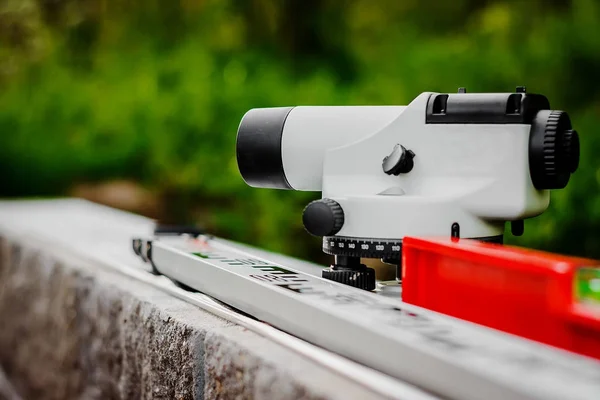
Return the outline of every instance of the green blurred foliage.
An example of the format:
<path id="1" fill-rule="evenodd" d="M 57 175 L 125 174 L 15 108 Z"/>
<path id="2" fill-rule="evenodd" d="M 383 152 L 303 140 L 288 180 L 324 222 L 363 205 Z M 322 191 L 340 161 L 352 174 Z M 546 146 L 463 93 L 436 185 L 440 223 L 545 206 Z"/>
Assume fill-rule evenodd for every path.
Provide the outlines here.
<path id="1" fill-rule="evenodd" d="M 531 1 L 466 0 L 442 1 L 226 0 L 133 1 L 121 0 L 0 0 L 0 196 L 41 196 L 66 194 L 76 184 L 121 178 L 140 182 L 164 202 L 163 218 L 176 222 L 200 222 L 219 235 L 304 257 L 317 258 L 321 242 L 303 233 L 300 215 L 305 204 L 319 194 L 247 188 L 238 173 L 235 157 L 235 131 L 243 113 L 253 107 L 294 105 L 406 104 L 422 91 L 454 91 L 461 85 L 472 91 L 510 91 L 518 84 L 548 96 L 554 108 L 567 110 L 582 138 L 581 166 L 566 190 L 553 192 L 550 209 L 541 217 L 527 221 L 525 236 L 508 242 L 566 253 L 600 257 L 600 166 L 594 153 L 600 150 L 600 2 L 591 0 Z"/>

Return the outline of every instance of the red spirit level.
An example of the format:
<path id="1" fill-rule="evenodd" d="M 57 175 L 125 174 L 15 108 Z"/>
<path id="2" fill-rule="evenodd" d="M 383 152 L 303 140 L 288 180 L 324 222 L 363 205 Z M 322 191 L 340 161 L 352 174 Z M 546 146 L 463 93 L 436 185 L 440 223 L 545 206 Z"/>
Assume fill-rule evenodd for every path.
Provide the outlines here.
<path id="1" fill-rule="evenodd" d="M 407 237 L 403 242 L 403 301 L 432 310 L 595 358 L 600 358 L 600 261 L 557 255 L 549 253 L 464 239 L 427 239 Z"/>

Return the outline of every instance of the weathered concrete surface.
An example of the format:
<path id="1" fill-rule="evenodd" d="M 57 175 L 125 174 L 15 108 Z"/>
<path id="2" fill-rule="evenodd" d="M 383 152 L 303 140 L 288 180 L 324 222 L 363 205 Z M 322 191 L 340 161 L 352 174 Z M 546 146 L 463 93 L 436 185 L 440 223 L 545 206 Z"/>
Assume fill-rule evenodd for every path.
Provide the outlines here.
<path id="1" fill-rule="evenodd" d="M 111 270 L 52 244 L 52 240 L 38 240 L 29 235 L 17 235 L 0 230 L 0 365 L 18 394 L 27 399 L 119 399 L 142 398 L 173 399 L 351 399 L 377 398 L 372 392 L 278 345 L 143 283 Z"/>
<path id="2" fill-rule="evenodd" d="M 161 293 L 156 293 L 133 282 L 122 281 L 118 286 L 109 284 L 106 277 L 95 276 L 88 270 L 74 268 L 39 251 L 3 239 L 1 243 L 0 282 L 0 360 L 8 377 L 20 394 L 27 398 L 65 399 L 70 398 L 193 398 L 199 385 L 202 391 L 202 372 L 197 370 L 201 365 L 197 359 L 201 354 L 203 331 L 194 329 L 186 324 L 174 322 L 166 309 L 176 312 L 182 305 Z M 220 321 L 207 317 L 207 322 L 219 325 Z M 158 301 L 162 309 L 154 306 Z M 135 289 L 135 296 L 129 294 Z"/>
<path id="3" fill-rule="evenodd" d="M 22 399 L 18 394 L 11 383 L 7 378 L 3 370 L 0 367 L 0 400 L 20 400 Z"/>

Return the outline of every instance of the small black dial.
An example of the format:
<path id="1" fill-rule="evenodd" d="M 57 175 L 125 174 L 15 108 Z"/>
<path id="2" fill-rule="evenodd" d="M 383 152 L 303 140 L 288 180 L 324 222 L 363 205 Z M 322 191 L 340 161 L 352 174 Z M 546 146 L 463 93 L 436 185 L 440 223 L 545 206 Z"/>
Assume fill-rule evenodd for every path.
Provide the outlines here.
<path id="1" fill-rule="evenodd" d="M 414 165 L 413 157 L 414 159 L 415 154 L 412 150 L 407 150 L 404 146 L 397 144 L 389 155 L 384 158 L 382 163 L 382 167 L 384 172 L 389 175 L 398 175 L 401 173 L 407 173 L 411 171 Z"/>
<path id="2" fill-rule="evenodd" d="M 311 234 L 315 236 L 324 236 L 335 235 L 342 227 L 344 223 L 344 213 L 342 208 L 339 203 L 331 199 L 324 198 L 319 200 L 314 201 L 308 204 L 304 210 L 302 219 L 305 229 Z"/>

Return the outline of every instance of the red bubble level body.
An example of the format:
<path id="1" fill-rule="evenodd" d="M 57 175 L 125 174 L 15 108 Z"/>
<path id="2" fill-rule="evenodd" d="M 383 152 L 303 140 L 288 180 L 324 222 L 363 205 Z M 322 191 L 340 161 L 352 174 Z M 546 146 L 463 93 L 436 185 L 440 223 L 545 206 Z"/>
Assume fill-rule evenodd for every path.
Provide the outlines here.
<path id="1" fill-rule="evenodd" d="M 470 240 L 407 238 L 403 242 L 403 301 L 435 311 L 581 354 L 600 359 L 600 261 L 559 255 L 543 252 Z"/>

